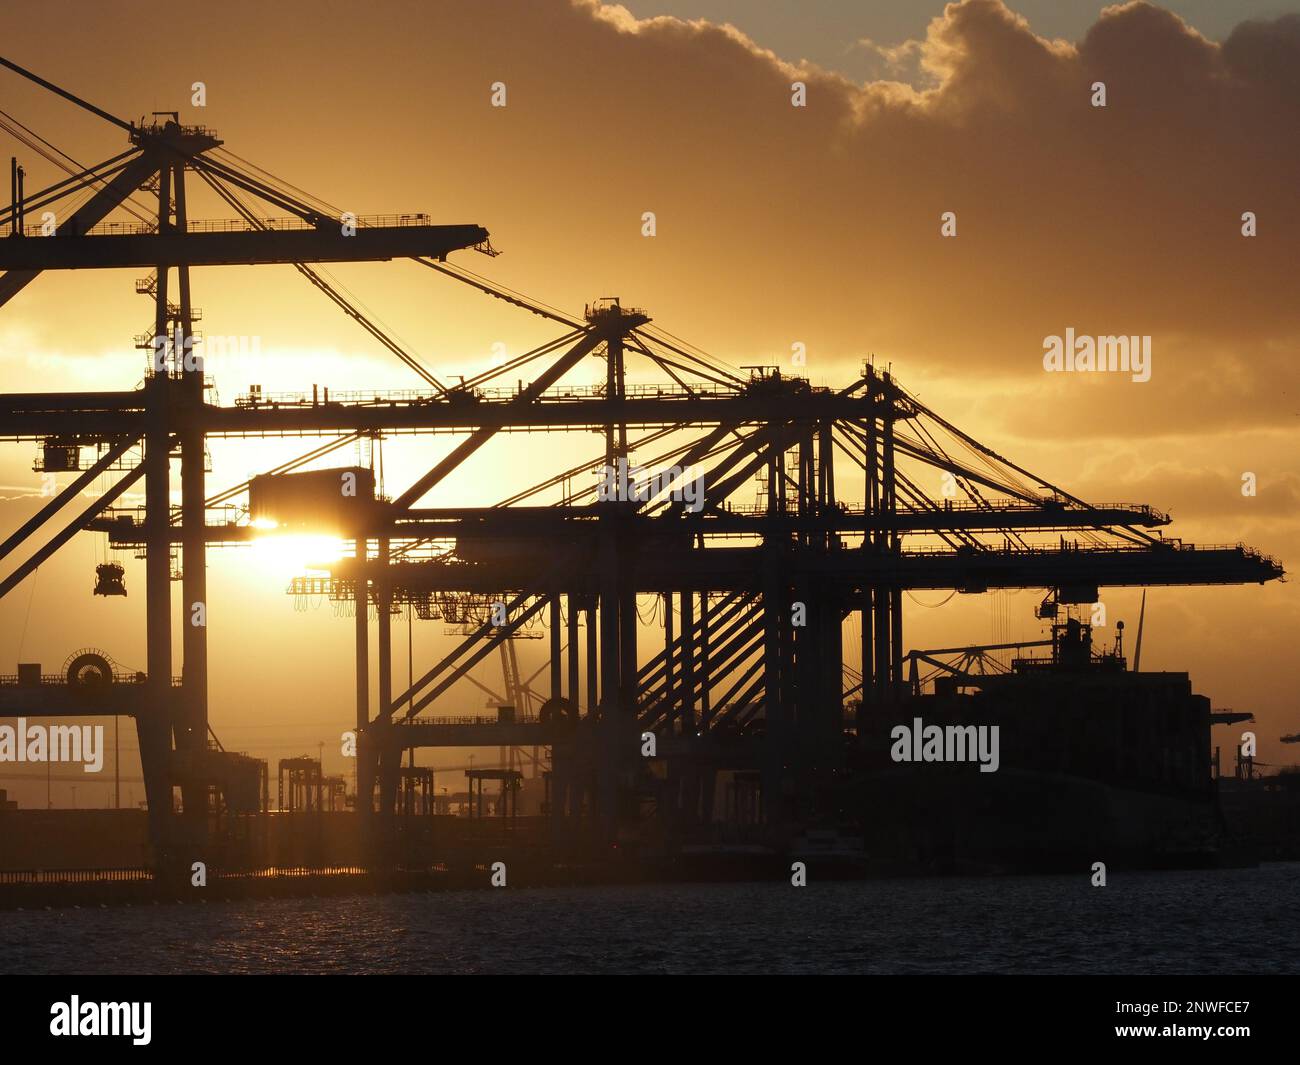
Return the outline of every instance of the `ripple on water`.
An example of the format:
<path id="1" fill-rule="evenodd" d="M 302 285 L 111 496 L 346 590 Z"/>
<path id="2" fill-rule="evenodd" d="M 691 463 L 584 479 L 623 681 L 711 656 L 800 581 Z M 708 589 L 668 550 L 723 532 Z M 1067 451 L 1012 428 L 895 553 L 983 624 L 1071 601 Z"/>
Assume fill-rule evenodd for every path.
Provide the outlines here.
<path id="1" fill-rule="evenodd" d="M 1088 875 L 819 883 L 798 890 L 786 884 L 659 885 L 462 892 L 70 910 L 0 913 L 0 971 L 12 973 L 175 973 L 354 972 L 485 973 L 904 972 L 1181 973 L 1300 972 L 1300 862 L 1240 870 L 1112 874 L 1107 888 L 1091 888 Z M 1240 950 L 1241 918 L 1246 915 L 1257 932 L 1250 951 Z"/>

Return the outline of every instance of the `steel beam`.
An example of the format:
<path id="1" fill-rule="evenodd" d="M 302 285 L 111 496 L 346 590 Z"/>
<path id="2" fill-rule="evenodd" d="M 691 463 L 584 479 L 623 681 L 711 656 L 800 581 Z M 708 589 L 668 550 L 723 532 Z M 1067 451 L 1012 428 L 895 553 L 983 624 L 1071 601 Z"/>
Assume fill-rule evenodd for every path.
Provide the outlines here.
<path id="1" fill-rule="evenodd" d="M 7 271 L 0 279 L 0 308 L 6 304 L 49 266 L 40 261 L 50 253 L 50 246 L 72 239 L 68 234 L 84 232 L 99 222 L 159 170 L 159 160 L 151 153 L 144 153 L 130 163 L 67 219 L 58 224 L 53 237 L 14 237 L 0 242 L 0 268 Z"/>
<path id="2" fill-rule="evenodd" d="M 5 557 L 51 517 L 110 467 L 138 441 L 134 438 L 128 438 L 114 445 L 91 466 L 81 473 L 0 545 L 0 560 Z"/>
<path id="3" fill-rule="evenodd" d="M 108 507 L 146 471 L 143 463 L 130 472 L 108 491 L 83 510 L 81 514 L 59 533 L 44 545 L 0 583 L 0 599 L 7 594 L 78 532 L 85 528 L 90 519 Z"/>
<path id="4" fill-rule="evenodd" d="M 380 261 L 419 256 L 442 257 L 488 240 L 487 229 L 474 225 L 362 227 L 345 236 L 341 222 L 328 228 L 249 231 L 241 230 L 72 236 L 61 230 L 58 237 L 0 241 L 0 269 L 35 273 L 44 270 L 145 268 L 164 266 L 205 266 Z M 83 233 L 94 223 L 78 211 L 78 231 Z M 8 297 L 0 286 L 0 305 Z"/>

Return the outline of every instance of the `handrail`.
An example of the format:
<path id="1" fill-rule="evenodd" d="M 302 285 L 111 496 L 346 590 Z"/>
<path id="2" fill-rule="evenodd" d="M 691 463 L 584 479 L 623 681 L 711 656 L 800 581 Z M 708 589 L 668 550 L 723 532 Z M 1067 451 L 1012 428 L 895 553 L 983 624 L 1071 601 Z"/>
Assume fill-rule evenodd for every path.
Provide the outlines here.
<path id="1" fill-rule="evenodd" d="M 431 216 L 426 213 L 410 213 L 355 216 L 355 224 L 361 228 L 380 228 L 400 226 L 431 226 Z M 158 231 L 157 221 L 144 222 L 104 222 L 92 227 L 84 233 L 75 236 L 116 236 L 155 235 Z M 234 219 L 194 220 L 187 222 L 185 233 L 240 232 L 262 232 L 242 218 Z M 280 231 L 314 230 L 318 227 L 299 216 L 272 218 L 258 218 L 258 223 L 267 230 Z M 23 235 L 31 237 L 43 237 L 43 226 L 24 226 Z M 67 232 L 55 232 L 52 237 L 69 237 L 75 235 Z M 177 231 L 170 235 L 184 235 Z"/>
<path id="2" fill-rule="evenodd" d="M 106 691 L 118 687 L 135 687 L 147 683 L 147 676 L 142 672 L 116 672 L 111 685 L 82 684 L 70 685 L 65 674 L 42 674 L 39 683 L 41 687 L 61 687 L 84 692 Z M 20 681 L 18 674 L 0 674 L 0 686 L 33 687 L 38 685 Z M 172 687 L 183 687 L 183 678 L 178 675 L 173 675 L 170 682 Z"/>
<path id="3" fill-rule="evenodd" d="M 235 407 L 242 409 L 257 409 L 269 407 L 315 407 L 340 404 L 372 405 L 424 404 L 439 402 L 511 401 L 520 395 L 518 387 L 475 388 L 472 392 L 453 387 L 445 394 L 419 389 L 384 390 L 360 390 L 304 392 L 251 392 L 235 397 Z M 707 386 L 687 388 L 668 384 L 629 384 L 624 391 L 627 398 L 734 398 L 735 389 Z M 543 403 L 566 402 L 605 398 L 605 384 L 583 385 L 557 385 L 537 399 Z"/>
<path id="4" fill-rule="evenodd" d="M 495 716 L 481 715 L 463 715 L 429 718 L 415 717 L 408 723 L 423 725 L 461 725 L 472 726 L 495 725 L 531 725 L 540 724 L 540 718 L 536 715 L 518 714 L 511 720 L 502 720 Z"/>

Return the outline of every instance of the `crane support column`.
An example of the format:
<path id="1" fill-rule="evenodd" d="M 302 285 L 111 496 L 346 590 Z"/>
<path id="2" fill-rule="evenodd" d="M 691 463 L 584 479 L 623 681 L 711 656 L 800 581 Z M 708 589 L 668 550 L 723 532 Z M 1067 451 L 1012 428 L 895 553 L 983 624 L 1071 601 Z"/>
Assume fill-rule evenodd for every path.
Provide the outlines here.
<path id="1" fill-rule="evenodd" d="M 392 702 L 392 656 L 391 589 L 389 574 L 390 540 L 382 536 L 378 542 L 374 584 L 377 613 L 377 657 L 378 704 L 385 712 Z M 400 771 L 401 749 L 385 736 L 380 755 L 380 809 L 386 816 L 395 812 Z M 368 617 L 368 596 L 363 604 Z"/>
<path id="2" fill-rule="evenodd" d="M 176 733 L 176 750 L 187 752 L 190 774 L 182 787 L 187 839 L 192 846 L 201 846 L 207 837 L 207 787 L 196 775 L 208 738 L 208 697 L 207 627 L 205 446 L 201 419 L 204 396 L 204 372 L 201 358 L 193 349 L 193 315 L 188 265 L 176 267 L 179 301 L 175 338 L 181 342 L 174 354 L 178 384 L 177 408 L 181 456 L 182 624 L 183 681 Z M 175 232 L 185 232 L 187 221 L 183 164 L 173 167 Z M 172 311 L 165 306 L 165 286 L 160 285 L 165 312 L 170 319 Z M 160 278 L 166 267 L 157 268 Z"/>
<path id="3" fill-rule="evenodd" d="M 550 659 L 549 663 L 551 698 L 561 698 L 563 693 L 563 664 L 561 616 L 559 592 L 550 595 L 549 608 Z"/>
<path id="4" fill-rule="evenodd" d="M 358 536 L 355 549 L 357 569 L 353 601 L 355 616 L 357 771 L 356 809 L 362 820 L 364 832 L 373 812 L 373 794 L 379 754 L 380 737 L 369 729 L 369 653 L 367 577 L 365 567 L 368 541 Z"/>
<path id="5" fill-rule="evenodd" d="M 566 598 L 568 611 L 567 624 L 568 666 L 568 698 L 572 706 L 576 717 L 580 704 L 579 680 L 580 672 L 579 649 L 579 605 L 575 595 L 569 594 Z"/>
<path id="6" fill-rule="evenodd" d="M 171 682 L 172 666 L 170 485 L 169 384 L 165 355 L 168 320 L 167 307 L 168 271 L 158 270 L 153 354 L 155 361 L 146 380 L 148 423 L 145 446 L 146 621 L 148 697 L 146 710 L 137 721 L 155 861 L 166 870 L 172 860 L 172 772 L 171 759 L 174 704 Z M 170 170 L 164 166 L 159 172 L 159 223 L 170 215 Z"/>

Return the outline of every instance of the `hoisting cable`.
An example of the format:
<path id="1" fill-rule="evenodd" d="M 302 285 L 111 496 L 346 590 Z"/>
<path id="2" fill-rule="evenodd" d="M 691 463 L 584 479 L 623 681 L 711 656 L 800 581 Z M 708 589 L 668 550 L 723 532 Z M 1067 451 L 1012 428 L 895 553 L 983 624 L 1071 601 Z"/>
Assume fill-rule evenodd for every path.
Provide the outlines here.
<path id="1" fill-rule="evenodd" d="M 441 394 L 445 395 L 448 389 L 413 357 L 374 324 L 316 272 L 302 263 L 292 263 L 296 269 L 391 352 Z M 198 173 L 210 186 L 252 226 L 261 231 L 273 231 L 259 219 L 240 200 L 202 169 L 198 169 Z"/>

